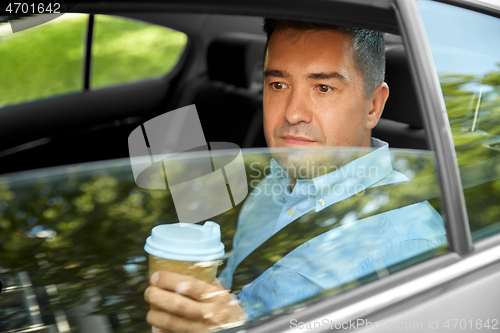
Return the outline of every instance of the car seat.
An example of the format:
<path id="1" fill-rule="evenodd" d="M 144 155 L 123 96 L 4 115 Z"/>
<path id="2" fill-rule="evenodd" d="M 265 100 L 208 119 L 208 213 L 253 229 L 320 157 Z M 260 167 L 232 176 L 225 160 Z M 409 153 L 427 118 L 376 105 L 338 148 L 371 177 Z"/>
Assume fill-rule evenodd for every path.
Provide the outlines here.
<path id="1" fill-rule="evenodd" d="M 428 145 L 414 86 L 409 69 L 406 53 L 402 45 L 393 45 L 386 48 L 386 75 L 385 82 L 389 85 L 390 93 L 381 118 L 378 124 L 372 131 L 372 136 L 376 137 L 389 143 L 390 147 L 395 148 L 428 149 Z"/>
<path id="2" fill-rule="evenodd" d="M 216 38 L 211 42 L 207 50 L 206 61 L 207 71 L 204 75 L 184 84 L 181 90 L 181 95 L 177 108 L 192 104 L 196 105 L 205 137 L 207 142 L 222 141 L 235 143 L 242 147 L 248 147 L 252 140 L 245 142 L 247 130 L 252 124 L 256 113 L 262 113 L 262 61 L 266 40 L 264 36 L 241 33 L 227 33 Z"/>

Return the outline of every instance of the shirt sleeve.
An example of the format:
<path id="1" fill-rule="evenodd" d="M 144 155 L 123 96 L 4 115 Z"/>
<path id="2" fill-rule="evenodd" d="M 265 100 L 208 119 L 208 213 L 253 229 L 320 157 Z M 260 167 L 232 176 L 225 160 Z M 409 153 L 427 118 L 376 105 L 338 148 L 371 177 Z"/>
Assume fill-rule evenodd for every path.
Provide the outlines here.
<path id="1" fill-rule="evenodd" d="M 373 257 L 372 265 L 368 265 L 360 275 L 361 276 L 368 274 L 372 272 L 381 270 L 419 255 L 437 247 L 436 244 L 426 239 L 415 239 L 400 242 L 393 245 L 389 248 Z"/>
<path id="2" fill-rule="evenodd" d="M 438 212 L 427 202 L 423 202 L 408 207 L 396 210 L 408 216 L 420 216 L 420 219 L 412 218 L 405 220 L 401 215 L 397 215 L 395 210 L 391 214 L 387 214 L 391 221 L 393 226 L 397 232 L 398 236 L 392 239 L 377 251 L 372 254 L 369 261 L 371 261 L 369 265 L 364 265 L 362 270 L 358 271 L 358 276 L 363 276 L 372 272 L 381 270 L 419 255 L 436 248 L 447 243 L 446 234 L 444 227 L 444 222 Z"/>
<path id="3" fill-rule="evenodd" d="M 244 287 L 238 296 L 240 304 L 249 318 L 252 319 L 261 315 L 266 314 L 278 309 L 298 302 L 311 297 L 320 293 L 323 289 L 297 272 L 291 270 L 277 264 L 271 268 L 250 284 Z"/>

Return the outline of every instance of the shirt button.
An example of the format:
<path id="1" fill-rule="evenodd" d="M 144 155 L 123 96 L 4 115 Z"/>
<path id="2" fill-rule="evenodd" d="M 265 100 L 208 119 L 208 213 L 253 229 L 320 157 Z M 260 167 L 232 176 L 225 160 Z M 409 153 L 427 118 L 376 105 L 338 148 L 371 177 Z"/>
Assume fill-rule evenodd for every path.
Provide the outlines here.
<path id="1" fill-rule="evenodd" d="M 291 218 L 292 217 L 295 215 L 295 210 L 292 208 L 288 210 L 288 214 Z"/>
<path id="2" fill-rule="evenodd" d="M 246 308 L 248 304 L 248 302 L 244 300 L 244 301 L 241 302 L 241 306 L 242 308 Z"/>
<path id="3" fill-rule="evenodd" d="M 324 199 L 320 199 L 319 202 L 320 205 L 323 206 L 325 205 L 325 200 Z"/>

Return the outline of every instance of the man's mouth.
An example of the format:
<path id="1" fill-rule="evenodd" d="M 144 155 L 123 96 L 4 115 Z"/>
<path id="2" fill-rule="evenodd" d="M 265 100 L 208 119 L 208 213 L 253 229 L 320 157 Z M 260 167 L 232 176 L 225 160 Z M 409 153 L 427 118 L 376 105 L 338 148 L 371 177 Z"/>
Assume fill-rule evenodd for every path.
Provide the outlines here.
<path id="1" fill-rule="evenodd" d="M 285 144 L 292 145 L 306 145 L 316 142 L 303 137 L 287 135 L 288 136 L 283 136 L 282 139 Z"/>

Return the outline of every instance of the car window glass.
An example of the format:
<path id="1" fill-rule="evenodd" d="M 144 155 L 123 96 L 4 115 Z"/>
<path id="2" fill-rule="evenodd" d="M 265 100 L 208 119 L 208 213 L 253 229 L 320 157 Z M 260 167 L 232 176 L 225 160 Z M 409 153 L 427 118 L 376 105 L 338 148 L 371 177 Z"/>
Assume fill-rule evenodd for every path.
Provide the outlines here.
<path id="1" fill-rule="evenodd" d="M 220 224 L 225 253 L 217 278 L 239 298 L 240 304 L 253 322 L 263 320 L 269 315 L 291 311 L 369 282 L 448 251 L 443 221 L 439 212 L 440 191 L 436 179 L 434 154 L 429 151 L 387 149 L 383 156 L 374 155 L 372 150 L 354 149 L 323 149 L 299 158 L 311 163 L 293 164 L 295 153 L 284 150 L 273 151 L 272 156 L 267 149 L 242 150 L 248 195 L 238 204 L 236 189 L 244 189 L 241 183 L 233 183 L 231 169 L 224 163 L 228 194 L 233 198 L 234 207 L 206 219 Z M 112 328 L 117 332 L 143 332 L 151 330 L 145 320 L 148 307 L 142 296 L 148 284 L 148 256 L 143 247 L 154 226 L 179 222 L 178 207 L 174 199 L 171 183 L 164 189 L 149 189 L 137 186 L 129 158 L 12 174 L 0 179 L 0 273 L 6 287 L 0 296 L 0 331 L 23 328 L 30 324 L 53 326 L 57 315 L 58 323 L 77 330 L 94 318 L 101 318 L 94 324 Z M 200 153 L 184 153 L 183 157 L 171 160 L 166 166 L 168 183 L 170 172 L 177 172 L 187 179 L 199 173 L 204 155 Z M 322 180 L 314 186 L 306 178 L 297 184 L 295 195 L 303 196 L 302 202 L 286 206 L 281 200 L 289 194 L 284 171 Z M 277 230 L 276 237 L 259 250 L 257 257 L 237 263 L 256 245 Z M 275 156 L 288 157 L 292 163 L 281 169 L 272 161 Z M 214 184 L 208 181 L 188 186 L 195 193 Z M 212 151 L 212 159 L 224 158 L 229 162 L 227 150 Z M 212 195 L 200 203 L 205 205 L 218 196 Z M 188 208 L 196 210 L 202 207 L 189 204 Z M 156 175 L 165 183 L 165 176 L 161 173 Z M 27 303 L 25 295 L 35 295 Z M 336 163 L 324 163 L 326 157 Z"/>
<path id="2" fill-rule="evenodd" d="M 9 23 L 0 23 L 0 75 L 3 79 L 0 85 L 0 107 L 22 103 L 83 90 L 82 80 L 84 39 L 88 16 L 83 14 L 65 14 L 60 17 L 41 25 L 21 31 L 13 33 Z M 35 18 L 24 18 L 25 21 L 36 20 Z"/>
<path id="3" fill-rule="evenodd" d="M 178 61 L 187 43 L 187 36 L 183 33 L 159 26 L 153 25 L 130 19 L 104 15 L 95 15 L 94 32 L 92 51 L 91 88 L 99 88 L 107 86 L 120 84 L 163 75 L 169 72 Z"/>
<path id="4" fill-rule="evenodd" d="M 438 74 L 452 132 L 466 203 L 473 240 L 478 240 L 500 232 L 500 171 L 498 167 L 500 159 L 500 41 L 498 37 L 500 33 L 500 19 L 468 10 L 440 3 L 422 0 L 418 3 Z"/>

